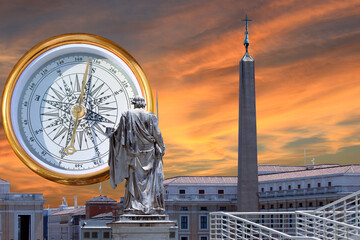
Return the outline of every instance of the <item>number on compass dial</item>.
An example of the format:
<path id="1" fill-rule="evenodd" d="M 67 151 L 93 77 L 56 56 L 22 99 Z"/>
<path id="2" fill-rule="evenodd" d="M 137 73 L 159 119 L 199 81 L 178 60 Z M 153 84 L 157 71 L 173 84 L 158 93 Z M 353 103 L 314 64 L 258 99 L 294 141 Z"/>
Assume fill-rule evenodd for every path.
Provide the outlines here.
<path id="1" fill-rule="evenodd" d="M 19 114 L 19 121 L 26 126 L 22 131 L 32 149 L 33 154 L 45 159 L 46 164 L 56 168 L 72 170 L 92 169 L 107 164 L 108 152 L 108 139 L 105 133 L 107 127 L 116 128 L 119 123 L 121 113 L 130 108 L 130 100 L 136 95 L 141 94 L 133 84 L 126 72 L 105 58 L 96 55 L 76 53 L 58 57 L 47 62 L 31 77 L 25 89 L 21 100 L 23 104 Z M 71 145 L 76 152 L 71 153 L 65 150 Z M 88 59 L 90 59 L 89 71 L 85 73 Z"/>

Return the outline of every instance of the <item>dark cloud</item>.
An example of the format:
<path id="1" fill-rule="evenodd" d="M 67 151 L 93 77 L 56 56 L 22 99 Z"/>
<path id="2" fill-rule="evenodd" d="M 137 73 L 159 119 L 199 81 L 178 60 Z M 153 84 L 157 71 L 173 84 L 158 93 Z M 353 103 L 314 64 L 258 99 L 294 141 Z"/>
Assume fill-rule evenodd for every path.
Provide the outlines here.
<path id="1" fill-rule="evenodd" d="M 356 115 L 358 116 L 351 116 L 337 123 L 337 125 L 343 126 L 354 125 L 359 125 L 360 123 L 360 115 Z"/>
<path id="2" fill-rule="evenodd" d="M 317 157 L 316 156 L 316 161 L 319 165 L 321 163 L 323 164 L 327 163 L 332 164 L 336 164 L 347 165 L 356 163 L 359 164 L 360 162 L 360 145 L 355 145 L 351 146 L 343 147 L 339 149 L 334 153 L 324 154 Z"/>
<path id="3" fill-rule="evenodd" d="M 316 144 L 321 143 L 327 142 L 327 139 L 319 136 L 312 136 L 314 137 L 303 138 L 299 138 L 293 141 L 289 142 L 283 146 L 283 149 L 288 149 L 299 148 L 310 147 Z"/>
<path id="4" fill-rule="evenodd" d="M 228 151 L 236 152 L 237 154 L 238 150 L 238 145 L 234 145 L 232 146 L 226 147 L 226 149 L 230 150 Z M 259 149 L 259 144 L 258 147 Z"/>

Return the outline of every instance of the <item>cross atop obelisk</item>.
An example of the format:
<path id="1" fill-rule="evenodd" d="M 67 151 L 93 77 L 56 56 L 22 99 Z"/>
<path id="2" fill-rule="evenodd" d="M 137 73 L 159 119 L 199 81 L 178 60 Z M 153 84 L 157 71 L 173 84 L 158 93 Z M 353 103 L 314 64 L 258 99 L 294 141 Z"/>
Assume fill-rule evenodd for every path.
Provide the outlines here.
<path id="1" fill-rule="evenodd" d="M 246 22 L 246 26 L 245 35 L 244 45 L 246 49 L 246 52 L 248 52 L 249 41 L 248 36 L 248 22 L 253 20 L 248 19 L 247 14 L 245 19 L 243 19 L 241 20 Z"/>

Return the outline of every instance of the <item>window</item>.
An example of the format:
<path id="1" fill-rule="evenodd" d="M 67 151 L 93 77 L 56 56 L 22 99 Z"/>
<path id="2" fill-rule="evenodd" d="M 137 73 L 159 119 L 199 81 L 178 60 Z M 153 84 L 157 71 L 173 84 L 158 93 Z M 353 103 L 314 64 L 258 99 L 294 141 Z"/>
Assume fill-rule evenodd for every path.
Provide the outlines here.
<path id="1" fill-rule="evenodd" d="M 270 191 L 273 191 L 273 187 L 270 187 Z"/>
<path id="2" fill-rule="evenodd" d="M 188 236 L 182 236 L 181 235 L 180 240 L 189 240 Z"/>
<path id="3" fill-rule="evenodd" d="M 185 189 L 180 189 L 179 192 L 181 200 L 182 199 L 186 198 L 185 197 Z"/>
<path id="4" fill-rule="evenodd" d="M 319 206 L 323 206 L 323 202 L 321 200 L 319 203 Z"/>
<path id="5" fill-rule="evenodd" d="M 307 187 L 310 188 L 311 188 L 311 184 L 308 184 Z"/>
<path id="6" fill-rule="evenodd" d="M 279 208 L 283 208 L 283 204 L 280 204 Z"/>
<path id="7" fill-rule="evenodd" d="M 265 205 L 263 205 L 262 204 L 261 209 L 265 209 Z"/>
<path id="8" fill-rule="evenodd" d="M 321 187 L 321 183 L 318 183 L 318 187 Z"/>
<path id="9" fill-rule="evenodd" d="M 206 215 L 201 215 L 200 218 L 200 225 L 199 229 L 203 230 L 207 230 L 208 228 L 208 216 Z"/>
<path id="10" fill-rule="evenodd" d="M 279 190 L 281 191 L 282 190 L 282 186 L 279 186 Z"/>
<path id="11" fill-rule="evenodd" d="M 261 192 L 264 192 L 264 188 L 261 188 Z"/>
<path id="12" fill-rule="evenodd" d="M 96 238 L 94 239 L 98 238 L 98 233 L 96 232 L 92 232 L 91 236 L 93 237 L 91 238 Z"/>
<path id="13" fill-rule="evenodd" d="M 200 207 L 200 211 L 207 211 L 208 210 L 207 207 Z"/>
<path id="14" fill-rule="evenodd" d="M 218 192 L 218 198 L 222 199 L 223 197 L 224 199 L 224 190 L 223 189 L 219 189 Z"/>
<path id="15" fill-rule="evenodd" d="M 103 238 L 106 239 L 110 239 L 110 232 L 103 232 Z"/>
<path id="16" fill-rule="evenodd" d="M 288 190 L 291 190 L 291 185 L 288 185 Z"/>
<path id="17" fill-rule="evenodd" d="M 90 232 L 84 232 L 84 238 L 86 239 L 90 239 Z"/>
<path id="18" fill-rule="evenodd" d="M 270 207 L 272 210 L 274 207 L 274 205 L 272 203 Z"/>
<path id="19" fill-rule="evenodd" d="M 219 211 L 226 211 L 227 210 L 226 206 L 220 206 Z"/>
<path id="20" fill-rule="evenodd" d="M 181 209 L 179 210 L 184 211 L 188 211 L 188 207 L 181 207 Z"/>
<path id="21" fill-rule="evenodd" d="M 328 182 L 328 187 L 331 187 L 332 183 L 331 185 L 331 182 Z"/>
<path id="22" fill-rule="evenodd" d="M 203 199 L 204 197 L 205 199 L 204 193 L 205 195 L 205 190 L 200 190 L 198 191 L 199 193 L 199 198 Z"/>
<path id="23" fill-rule="evenodd" d="M 300 183 L 299 185 L 298 183 L 298 189 L 302 188 L 301 187 Z"/>
<path id="24" fill-rule="evenodd" d="M 299 206 L 300 208 L 304 206 L 303 205 L 302 203 L 299 203 Z"/>
<path id="25" fill-rule="evenodd" d="M 293 208 L 293 204 L 291 202 L 289 205 L 289 208 Z"/>
<path id="26" fill-rule="evenodd" d="M 188 228 L 189 216 L 180 216 L 180 229 L 187 230 L 188 230 Z"/>
<path id="27" fill-rule="evenodd" d="M 313 203 L 311 202 L 309 202 L 309 207 L 312 207 L 313 205 Z"/>
<path id="28" fill-rule="evenodd" d="M 200 240 L 208 240 L 208 237 L 206 236 L 200 236 Z"/>

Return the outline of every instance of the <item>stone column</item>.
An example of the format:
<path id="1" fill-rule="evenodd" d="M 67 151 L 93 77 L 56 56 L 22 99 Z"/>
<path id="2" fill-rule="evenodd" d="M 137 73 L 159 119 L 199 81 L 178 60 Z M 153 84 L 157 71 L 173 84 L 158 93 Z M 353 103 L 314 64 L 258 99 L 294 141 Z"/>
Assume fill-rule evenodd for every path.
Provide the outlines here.
<path id="1" fill-rule="evenodd" d="M 258 177 L 257 154 L 257 143 L 256 120 L 255 89 L 254 60 L 247 51 L 239 65 L 240 70 L 239 93 L 239 124 L 238 147 L 238 186 L 237 201 L 238 211 L 243 212 L 251 212 L 258 211 Z"/>

